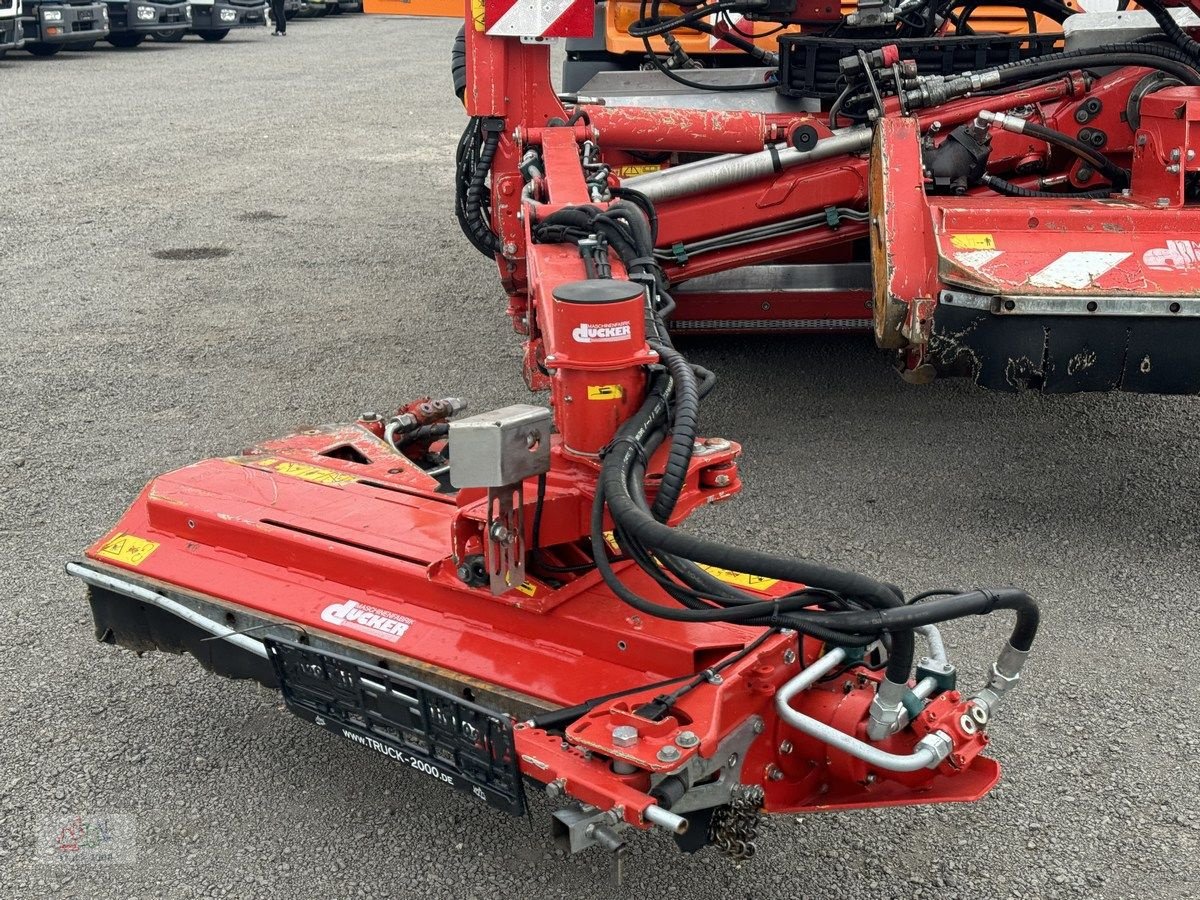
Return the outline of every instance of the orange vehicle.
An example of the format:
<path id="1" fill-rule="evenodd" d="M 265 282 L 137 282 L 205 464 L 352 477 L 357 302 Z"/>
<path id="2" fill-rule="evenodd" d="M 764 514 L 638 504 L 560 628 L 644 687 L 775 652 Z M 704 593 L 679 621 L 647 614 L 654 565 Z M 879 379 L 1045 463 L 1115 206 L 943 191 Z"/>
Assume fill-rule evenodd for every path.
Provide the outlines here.
<path id="1" fill-rule="evenodd" d="M 653 4 L 650 0 L 599 0 L 595 4 L 595 30 L 592 38 L 573 38 L 566 41 L 567 56 L 563 69 L 563 91 L 579 91 L 599 72 L 636 71 L 647 67 L 647 43 L 658 54 L 673 58 L 673 63 L 681 68 L 718 68 L 743 64 L 745 53 L 721 35 L 742 36 L 770 53 L 781 31 L 801 31 L 799 24 L 782 27 L 776 22 L 750 20 L 737 13 L 712 21 L 713 34 L 686 28 L 676 30 L 672 39 L 674 46 L 668 46 L 661 37 L 642 38 L 630 34 L 630 27 L 653 10 L 666 17 L 680 13 L 683 7 L 674 3 Z M 970 9 L 970 30 L 977 33 L 1055 32 L 1061 30 L 1059 23 L 1043 15 L 1031 15 L 1023 8 L 995 5 Z M 461 0 L 364 0 L 364 12 L 379 14 L 458 18 L 464 13 Z M 842 15 L 851 15 L 858 5 L 857 0 L 841 2 Z M 951 12 L 962 13 L 971 7 L 966 0 Z M 1066 0 L 1065 6 L 1075 9 L 1080 5 L 1074 0 Z M 946 25 L 951 30 L 959 26 L 952 20 Z"/>

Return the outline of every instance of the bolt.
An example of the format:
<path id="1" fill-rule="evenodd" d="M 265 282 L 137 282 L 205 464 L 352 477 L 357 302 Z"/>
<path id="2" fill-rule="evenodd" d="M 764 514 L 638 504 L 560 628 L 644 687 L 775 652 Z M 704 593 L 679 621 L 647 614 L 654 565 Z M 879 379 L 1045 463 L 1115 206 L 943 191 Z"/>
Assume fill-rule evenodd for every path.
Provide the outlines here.
<path id="1" fill-rule="evenodd" d="M 613 745 L 617 747 L 630 747 L 637 743 L 639 739 L 639 734 L 637 730 L 634 726 L 626 725 L 621 725 L 613 729 L 612 736 Z"/>
<path id="2" fill-rule="evenodd" d="M 1172 174 L 1178 174 L 1180 171 L 1180 165 L 1177 163 L 1167 166 L 1166 169 L 1167 173 Z"/>
<path id="3" fill-rule="evenodd" d="M 779 746 L 778 752 L 782 755 L 790 754 L 794 749 L 793 745 L 790 741 L 784 740 Z"/>
<path id="4" fill-rule="evenodd" d="M 1195 159 L 1196 153 L 1194 149 L 1188 149 L 1186 156 L 1187 160 L 1191 161 Z"/>
<path id="5" fill-rule="evenodd" d="M 499 543 L 506 543 L 510 538 L 510 531 L 502 524 L 496 521 L 492 526 L 490 532 L 492 539 Z"/>
<path id="6" fill-rule="evenodd" d="M 1181 158 L 1181 150 L 1178 148 L 1174 148 L 1171 150 L 1170 157 L 1171 161 L 1179 161 Z"/>
<path id="7" fill-rule="evenodd" d="M 545 789 L 546 795 L 552 799 L 562 797 L 565 793 L 565 781 L 561 778 L 547 784 Z"/>
<path id="8" fill-rule="evenodd" d="M 663 747 L 658 751 L 657 756 L 658 760 L 664 762 L 672 762 L 678 760 L 681 755 L 679 750 L 675 746 L 668 745 Z"/>
<path id="9" fill-rule="evenodd" d="M 690 730 L 682 731 L 676 738 L 675 743 L 680 747 L 685 748 L 691 748 L 697 746 L 699 742 L 698 736 Z"/>
<path id="10" fill-rule="evenodd" d="M 738 754 L 734 753 L 728 757 L 726 765 L 731 768 L 736 767 L 739 760 Z"/>
<path id="11" fill-rule="evenodd" d="M 785 777 L 783 772 L 778 767 L 773 764 L 769 764 L 766 769 L 766 773 L 769 780 L 773 781 L 777 781 L 781 780 Z"/>
<path id="12" fill-rule="evenodd" d="M 790 664 L 794 663 L 796 659 L 795 651 L 789 648 L 784 652 L 783 656 L 783 660 L 786 664 Z"/>
<path id="13" fill-rule="evenodd" d="M 756 718 L 752 725 L 752 729 L 755 734 L 761 734 L 764 730 L 765 726 L 762 720 Z"/>
<path id="14" fill-rule="evenodd" d="M 515 244 L 511 242 L 505 242 L 502 248 L 502 251 L 505 256 L 510 256 L 515 255 L 517 249 Z"/>
<path id="15" fill-rule="evenodd" d="M 713 478 L 714 485 L 721 488 L 727 487 L 731 482 L 730 477 L 726 474 L 718 474 Z"/>

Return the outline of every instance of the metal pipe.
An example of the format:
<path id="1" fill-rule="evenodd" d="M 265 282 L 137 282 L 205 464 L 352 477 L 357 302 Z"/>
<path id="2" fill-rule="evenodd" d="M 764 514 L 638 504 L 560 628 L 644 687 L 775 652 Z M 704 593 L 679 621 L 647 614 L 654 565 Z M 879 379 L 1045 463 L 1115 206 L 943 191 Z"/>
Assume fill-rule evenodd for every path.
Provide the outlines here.
<path id="1" fill-rule="evenodd" d="M 776 695 L 776 709 L 780 717 L 792 727 L 822 742 L 878 768 L 899 772 L 911 772 L 926 768 L 935 768 L 952 750 L 952 740 L 941 731 L 922 737 L 911 754 L 895 754 L 881 750 L 811 717 L 792 709 L 789 704 L 792 698 L 810 687 L 844 661 L 847 653 L 841 648 L 835 648 L 787 682 Z"/>
<path id="2" fill-rule="evenodd" d="M 66 572 L 91 585 L 120 593 L 150 604 L 162 609 L 217 637 L 228 641 L 238 647 L 264 659 L 268 658 L 265 646 L 261 641 L 236 632 L 232 629 L 201 614 L 166 596 L 134 583 L 123 580 L 72 562 L 66 565 Z"/>
<path id="3" fill-rule="evenodd" d="M 638 176 L 623 181 L 622 185 L 639 191 L 653 202 L 704 192 L 768 176 L 778 171 L 804 163 L 818 161 L 841 155 L 864 151 L 870 147 L 873 131 L 870 126 L 858 126 L 840 130 L 817 142 L 811 151 L 802 151 L 789 147 L 781 149 L 774 147 L 759 152 L 740 155 L 718 164 L 709 165 L 696 169 L 684 166 Z"/>
<path id="4" fill-rule="evenodd" d="M 647 807 L 643 814 L 646 821 L 664 828 L 676 834 L 683 835 L 688 829 L 688 820 L 658 805 L 652 805 Z"/>

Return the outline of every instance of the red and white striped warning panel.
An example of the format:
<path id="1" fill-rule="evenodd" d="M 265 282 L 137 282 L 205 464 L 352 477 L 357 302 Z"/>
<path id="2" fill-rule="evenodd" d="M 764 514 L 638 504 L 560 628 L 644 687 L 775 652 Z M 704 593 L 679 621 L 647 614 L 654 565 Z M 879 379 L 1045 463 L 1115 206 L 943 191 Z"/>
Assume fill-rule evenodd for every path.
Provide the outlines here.
<path id="1" fill-rule="evenodd" d="M 563 37 L 592 37 L 594 26 L 594 0 L 484 0 L 484 21 L 486 33 L 493 36 L 558 38 Z"/>

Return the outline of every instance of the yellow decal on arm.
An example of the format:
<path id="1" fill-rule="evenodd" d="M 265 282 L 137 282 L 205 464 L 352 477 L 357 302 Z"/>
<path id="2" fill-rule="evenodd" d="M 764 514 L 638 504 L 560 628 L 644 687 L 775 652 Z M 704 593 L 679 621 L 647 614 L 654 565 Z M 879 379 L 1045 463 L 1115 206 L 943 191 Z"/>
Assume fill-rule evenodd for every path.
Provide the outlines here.
<path id="1" fill-rule="evenodd" d="M 995 250 L 996 246 L 993 234 L 980 233 L 976 234 L 968 233 L 951 235 L 951 246 L 956 249 L 969 250 Z"/>
<path id="2" fill-rule="evenodd" d="M 120 532 L 115 535 L 99 549 L 98 556 L 136 567 L 142 563 L 145 559 L 159 547 L 158 543 L 126 533 Z"/>
<path id="3" fill-rule="evenodd" d="M 764 591 L 778 583 L 778 579 L 767 578 L 703 564 L 696 564 L 702 569 L 721 581 L 734 585 L 760 591 Z"/>
<path id="4" fill-rule="evenodd" d="M 630 178 L 649 173 L 661 170 L 663 166 L 656 164 L 635 164 L 631 165 L 618 166 L 613 169 L 613 173 L 619 178 Z"/>
<path id="5" fill-rule="evenodd" d="M 589 400 L 615 400 L 620 399 L 623 395 L 623 391 L 620 385 L 611 384 L 609 385 L 589 385 L 587 388 L 587 396 Z"/>
<path id="6" fill-rule="evenodd" d="M 281 474 L 320 484 L 335 485 L 356 481 L 355 476 L 318 466 L 273 458 L 265 458 L 259 459 L 249 458 L 246 463 L 270 469 Z"/>

